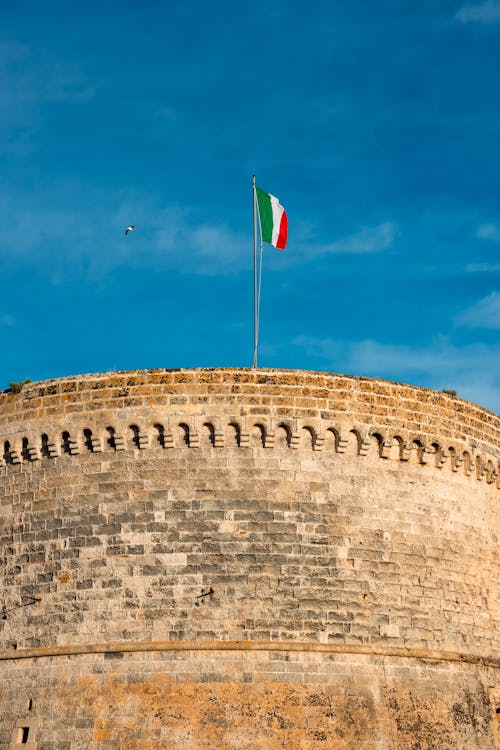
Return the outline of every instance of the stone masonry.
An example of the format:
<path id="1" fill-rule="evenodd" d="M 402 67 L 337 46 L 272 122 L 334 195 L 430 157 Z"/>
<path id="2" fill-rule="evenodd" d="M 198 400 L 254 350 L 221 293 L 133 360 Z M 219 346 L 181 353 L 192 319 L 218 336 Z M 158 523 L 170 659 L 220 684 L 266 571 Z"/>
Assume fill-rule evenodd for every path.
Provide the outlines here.
<path id="1" fill-rule="evenodd" d="M 117 749 L 310 750 L 493 750 L 500 747 L 498 504 L 500 497 L 500 416 L 447 394 L 385 381 L 303 371 L 201 369 L 139 371 L 77 376 L 26 385 L 20 393 L 0 393 L 0 748 L 38 750 Z"/>

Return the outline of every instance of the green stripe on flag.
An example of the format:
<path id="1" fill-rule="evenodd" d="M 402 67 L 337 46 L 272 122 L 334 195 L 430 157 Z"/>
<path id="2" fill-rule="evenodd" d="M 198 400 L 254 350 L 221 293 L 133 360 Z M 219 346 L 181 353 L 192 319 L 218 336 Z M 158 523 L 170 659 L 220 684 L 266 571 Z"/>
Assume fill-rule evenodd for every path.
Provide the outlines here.
<path id="1" fill-rule="evenodd" d="M 255 187 L 256 191 L 259 213 L 262 238 L 263 242 L 272 243 L 273 217 L 270 195 L 259 188 Z"/>

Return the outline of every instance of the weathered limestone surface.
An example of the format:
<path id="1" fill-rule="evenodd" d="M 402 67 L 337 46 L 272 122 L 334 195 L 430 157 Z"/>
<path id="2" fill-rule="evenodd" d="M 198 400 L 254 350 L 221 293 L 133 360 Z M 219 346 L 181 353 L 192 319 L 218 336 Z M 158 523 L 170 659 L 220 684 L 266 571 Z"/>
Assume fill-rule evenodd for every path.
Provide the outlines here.
<path id="1" fill-rule="evenodd" d="M 0 747 L 72 750 L 79 748 L 333 748 L 366 749 L 495 748 L 498 741 L 499 678 L 498 502 L 500 497 L 500 417 L 484 409 L 445 394 L 383 381 L 318 373 L 219 369 L 107 373 L 30 384 L 19 394 L 0 394 L 0 565 L 3 617 L 0 621 Z"/>

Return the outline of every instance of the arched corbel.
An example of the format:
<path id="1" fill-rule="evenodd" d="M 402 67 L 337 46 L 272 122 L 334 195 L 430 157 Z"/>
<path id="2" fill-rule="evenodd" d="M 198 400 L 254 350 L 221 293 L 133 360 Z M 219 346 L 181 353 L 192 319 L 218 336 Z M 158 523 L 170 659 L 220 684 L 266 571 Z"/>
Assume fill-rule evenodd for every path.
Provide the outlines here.
<path id="1" fill-rule="evenodd" d="M 21 463 L 21 455 L 20 451 L 16 445 L 15 447 L 11 447 L 9 451 L 10 459 L 10 463 L 13 465 L 17 465 Z"/>
<path id="2" fill-rule="evenodd" d="M 470 454 L 466 451 L 464 451 L 463 456 L 463 464 L 464 472 L 466 476 L 470 476 L 473 470 L 472 458 L 471 458 Z"/>
<path id="3" fill-rule="evenodd" d="M 124 451 L 126 448 L 125 441 L 124 437 L 122 433 L 115 432 L 114 437 L 114 446 L 116 451 Z"/>
<path id="4" fill-rule="evenodd" d="M 102 452 L 102 447 L 101 442 L 97 435 L 93 431 L 86 427 L 83 431 L 86 446 L 91 452 L 95 453 Z"/>
<path id="5" fill-rule="evenodd" d="M 142 450 L 149 448 L 150 442 L 150 440 L 149 435 L 142 433 L 138 435 L 138 447 Z"/>
<path id="6" fill-rule="evenodd" d="M 215 427 L 214 438 L 214 448 L 223 448 L 225 444 L 225 435 L 222 429 L 221 419 L 219 416 L 214 422 Z"/>
<path id="7" fill-rule="evenodd" d="M 299 430 L 298 425 L 297 419 L 296 418 L 288 422 L 284 425 L 287 431 L 287 446 L 294 450 L 298 450 L 301 446 L 301 430 Z"/>
<path id="8" fill-rule="evenodd" d="M 152 438 L 152 442 L 155 447 L 159 447 L 163 449 L 165 448 L 165 429 L 163 424 L 159 420 L 155 420 L 153 427 L 154 432 Z"/>
<path id="9" fill-rule="evenodd" d="M 40 441 L 40 448 L 41 456 L 48 458 L 54 458 L 60 455 L 60 450 L 56 444 L 57 443 L 52 442 L 46 433 L 42 433 Z"/>
<path id="10" fill-rule="evenodd" d="M 409 450 L 407 450 L 409 441 L 405 432 L 401 431 L 396 432 L 392 431 L 387 435 L 385 450 L 389 453 L 388 458 L 397 461 L 409 461 Z"/>
<path id="11" fill-rule="evenodd" d="M 271 423 L 269 430 L 265 429 L 263 436 L 263 447 L 267 449 L 271 449 L 275 447 L 275 432 L 273 423 Z"/>
<path id="12" fill-rule="evenodd" d="M 149 447 L 149 436 L 141 432 L 140 428 L 134 424 L 129 426 L 129 428 L 132 432 L 133 436 L 132 441 L 136 448 L 143 450 Z"/>
<path id="13" fill-rule="evenodd" d="M 300 445 L 307 449 L 312 450 L 316 450 L 316 445 L 318 438 L 318 428 L 309 423 L 305 423 L 302 427 L 298 427 L 297 431 L 300 437 Z M 321 440 L 320 442 L 321 444 L 319 450 L 321 450 L 322 446 Z"/>
<path id="14" fill-rule="evenodd" d="M 370 450 L 371 444 L 370 438 L 368 433 L 360 431 L 356 429 L 353 431 L 356 436 L 358 440 L 358 454 L 361 456 L 366 456 Z"/>
<path id="15" fill-rule="evenodd" d="M 250 432 L 247 425 L 246 419 L 241 419 L 239 420 L 235 420 L 235 423 L 239 425 L 240 430 L 239 439 L 239 448 L 250 448 Z"/>
<path id="16" fill-rule="evenodd" d="M 290 448 L 293 431 L 292 433 L 292 428 L 289 422 L 280 421 L 277 425 L 273 422 L 274 447 L 285 447 Z"/>
<path id="17" fill-rule="evenodd" d="M 228 437 L 228 441 L 234 445 L 235 443 L 237 447 L 250 447 L 250 435 L 246 427 L 245 420 L 238 418 L 231 418 L 228 424 L 229 429 L 233 431 L 234 435 L 234 441 Z"/>
<path id="18" fill-rule="evenodd" d="M 174 446 L 174 434 L 170 424 L 170 420 L 168 418 L 164 427 L 163 440 L 163 447 L 166 449 L 172 449 Z"/>
<path id="19" fill-rule="evenodd" d="M 250 445 L 260 448 L 261 447 L 266 447 L 268 431 L 265 425 L 261 422 L 257 422 L 252 425 L 251 430 L 249 436 L 250 441 Z M 274 443 L 274 434 L 272 437 L 272 443 Z M 267 448 L 268 447 L 272 447 L 274 446 L 268 444 Z"/>
<path id="20" fill-rule="evenodd" d="M 485 466 L 485 470 L 486 482 L 487 484 L 491 484 L 494 483 L 497 475 L 493 464 L 491 460 L 488 460 Z"/>
<path id="21" fill-rule="evenodd" d="M 428 463 L 428 455 L 425 454 L 425 447 L 423 442 L 417 437 L 411 441 L 410 448 L 412 452 L 415 451 L 416 461 L 419 465 L 424 465 Z M 410 460 L 412 460 L 412 457 L 410 453 Z"/>
<path id="22" fill-rule="evenodd" d="M 195 418 L 193 418 L 189 426 L 188 435 L 188 442 L 189 448 L 200 448 L 200 437 L 198 432 Z"/>
<path id="23" fill-rule="evenodd" d="M 427 465 L 432 463 L 434 459 L 434 451 L 429 450 L 424 444 L 420 452 L 420 463 L 423 465 Z"/>
<path id="24" fill-rule="evenodd" d="M 321 432 L 317 431 L 315 434 L 315 438 L 313 442 L 313 451 L 323 451 L 324 446 L 325 442 L 325 434 Z"/>
<path id="25" fill-rule="evenodd" d="M 404 462 L 409 461 L 412 447 L 407 443 L 401 443 L 400 446 L 400 461 Z"/>
<path id="26" fill-rule="evenodd" d="M 62 452 L 71 455 L 79 455 L 80 451 L 77 441 L 73 439 L 68 431 L 62 431 L 62 440 L 61 444 Z"/>
<path id="27" fill-rule="evenodd" d="M 391 454 L 391 450 L 393 446 L 393 444 L 391 440 L 386 439 L 381 442 L 379 450 L 380 452 L 380 457 L 384 459 L 389 459 Z"/>
<path id="28" fill-rule="evenodd" d="M 486 474 L 485 469 L 484 461 L 480 455 L 476 455 L 475 461 L 474 461 L 476 473 L 476 478 L 480 481 L 482 481 Z"/>
<path id="29" fill-rule="evenodd" d="M 39 448 L 35 446 L 35 442 L 32 438 L 24 437 L 22 443 L 22 455 L 23 459 L 32 462 L 40 460 L 40 453 Z"/>
<path id="30" fill-rule="evenodd" d="M 436 441 L 432 443 L 435 466 L 440 469 L 444 466 L 449 457 L 449 455 L 441 445 Z"/>
<path id="31" fill-rule="evenodd" d="M 349 440 L 348 436 L 349 432 L 348 430 L 344 430 L 341 426 L 333 429 L 334 434 L 336 438 L 336 452 L 340 454 L 344 454 L 349 444 Z"/>

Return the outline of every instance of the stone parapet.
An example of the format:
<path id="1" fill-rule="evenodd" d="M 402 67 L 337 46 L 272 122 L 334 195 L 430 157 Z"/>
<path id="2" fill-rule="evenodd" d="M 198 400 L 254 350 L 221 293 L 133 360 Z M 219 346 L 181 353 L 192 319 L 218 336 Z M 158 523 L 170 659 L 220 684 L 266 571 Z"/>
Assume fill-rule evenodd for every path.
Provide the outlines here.
<path id="1" fill-rule="evenodd" d="M 227 446 L 250 447 L 250 436 L 267 448 L 273 448 L 277 439 L 292 449 L 345 451 L 351 440 L 358 455 L 366 455 L 373 444 L 380 458 L 415 462 L 439 468 L 446 467 L 500 487 L 500 420 L 497 415 L 449 395 L 417 387 L 369 379 L 309 372 L 217 369 L 213 370 L 160 370 L 90 375 L 29 384 L 18 394 L 0 393 L 0 467 L 64 455 L 125 449 L 126 445 L 140 449 L 181 446 L 198 447 L 203 439 L 215 448 Z"/>

